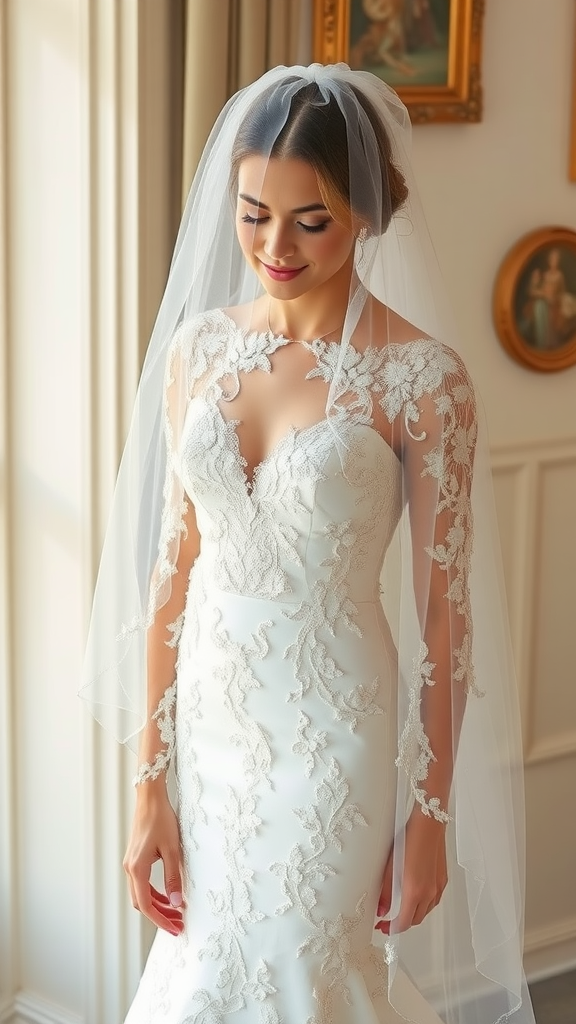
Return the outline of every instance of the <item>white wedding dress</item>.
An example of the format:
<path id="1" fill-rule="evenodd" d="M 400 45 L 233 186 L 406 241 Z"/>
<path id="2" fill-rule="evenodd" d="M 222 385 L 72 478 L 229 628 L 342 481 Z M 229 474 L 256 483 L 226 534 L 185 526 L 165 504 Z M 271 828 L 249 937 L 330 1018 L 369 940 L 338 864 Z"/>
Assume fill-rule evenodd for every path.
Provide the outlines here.
<path id="1" fill-rule="evenodd" d="M 242 387 L 242 376 L 256 369 L 274 372 L 274 353 L 292 343 L 271 333 L 248 334 L 220 310 L 198 317 L 179 329 L 177 347 L 186 364 L 191 398 L 171 464 L 195 505 L 202 549 L 192 571 L 179 643 L 176 716 L 176 773 L 186 877 L 185 931 L 177 938 L 158 932 L 126 1024 L 386 1024 L 402 1020 L 387 1000 L 387 943 L 375 941 L 375 915 L 383 872 L 394 834 L 398 742 L 396 649 L 381 604 L 380 579 L 383 561 L 404 506 L 403 466 L 366 411 L 371 405 L 391 423 L 402 418 L 415 449 L 422 446 L 421 477 L 435 469 L 418 422 L 418 400 L 464 403 L 468 380 L 456 355 L 434 341 L 422 340 L 359 352 L 350 347 L 344 366 L 348 388 L 357 400 L 339 417 L 337 435 L 327 417 L 306 428 L 289 430 L 250 477 L 240 449 L 233 399 Z M 303 344 L 310 354 L 313 378 L 330 383 L 339 346 L 322 340 Z M 406 1003 L 418 1024 L 440 1020 L 405 978 Z M 445 460 L 453 481 L 462 478 Z"/>

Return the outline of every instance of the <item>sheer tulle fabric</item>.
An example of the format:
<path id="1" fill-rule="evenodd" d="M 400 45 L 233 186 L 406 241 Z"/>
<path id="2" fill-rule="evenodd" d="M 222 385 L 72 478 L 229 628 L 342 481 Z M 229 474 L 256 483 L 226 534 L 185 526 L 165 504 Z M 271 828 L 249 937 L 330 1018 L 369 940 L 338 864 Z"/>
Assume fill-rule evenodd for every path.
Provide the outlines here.
<path id="1" fill-rule="evenodd" d="M 426 814 L 448 818 L 449 884 L 440 903 L 416 930 L 373 939 L 384 948 L 390 1004 L 406 1019 L 423 1024 L 406 974 L 449 1024 L 484 1024 L 509 1019 L 534 1024 L 522 974 L 523 838 L 522 762 L 513 671 L 506 628 L 486 443 L 470 378 L 458 354 L 459 344 L 445 304 L 440 276 L 418 202 L 408 157 L 410 128 L 406 110 L 392 91 L 374 77 L 341 66 L 313 67 L 276 68 L 228 102 L 210 136 L 186 205 L 165 292 L 149 346 L 119 476 L 96 589 L 82 692 L 97 719 L 123 742 L 133 743 L 146 720 L 146 631 L 170 595 L 188 496 L 183 480 L 181 443 L 192 401 L 211 403 L 232 423 L 237 374 L 254 367 L 259 345 L 263 369 L 286 340 L 267 332 L 238 329 L 234 367 L 222 340 L 234 326 L 208 313 L 253 302 L 262 290 L 236 242 L 234 203 L 229 194 L 231 155 L 238 130 L 257 102 L 268 96 L 262 130 L 268 153 L 283 128 L 294 94 L 316 82 L 320 104 L 336 100 L 347 125 L 351 208 L 363 207 L 367 187 L 372 189 L 371 225 L 382 222 L 389 199 L 380 173 L 375 135 L 353 89 L 360 90 L 371 102 L 385 126 L 409 190 L 408 203 L 393 216 L 384 234 L 366 229 L 356 245 L 356 273 L 340 342 L 326 345 L 308 338 L 326 391 L 323 407 L 309 411 L 309 421 L 326 422 L 343 470 L 350 466 L 351 426 L 378 430 L 384 423 L 399 455 L 397 526 L 382 572 L 382 599 L 397 649 L 397 760 L 395 807 L 395 860 L 391 919 L 398 913 L 402 884 L 404 825 L 415 800 Z M 432 693 L 438 688 L 450 689 L 455 767 L 450 805 L 444 808 L 426 785 L 434 752 L 426 727 L 434 729 Z M 353 341 L 369 292 L 419 329 L 420 341 L 396 343 L 391 326 L 385 354 L 377 332 L 361 354 Z M 441 587 L 447 625 L 440 635 L 429 615 Z"/>

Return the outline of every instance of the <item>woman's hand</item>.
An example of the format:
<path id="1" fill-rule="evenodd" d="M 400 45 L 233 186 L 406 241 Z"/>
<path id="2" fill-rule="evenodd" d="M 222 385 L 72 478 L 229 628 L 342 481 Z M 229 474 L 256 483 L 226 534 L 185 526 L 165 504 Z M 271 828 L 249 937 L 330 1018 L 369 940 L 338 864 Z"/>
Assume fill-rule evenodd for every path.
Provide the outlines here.
<path id="1" fill-rule="evenodd" d="M 398 916 L 391 921 L 379 921 L 374 927 L 385 934 L 401 932 L 421 923 L 427 915 L 439 902 L 447 883 L 447 873 L 445 825 L 424 815 L 418 806 L 413 810 L 406 827 L 403 876 L 400 909 Z M 381 917 L 390 912 L 394 850 L 393 843 L 386 866 L 376 915 Z"/>
<path id="2" fill-rule="evenodd" d="M 183 904 L 181 866 L 181 846 L 177 818 L 168 798 L 164 777 L 143 783 L 137 787 L 137 801 L 130 839 L 123 863 L 127 876 L 133 906 L 159 927 L 177 937 L 183 930 L 182 910 Z M 165 894 L 158 892 L 150 883 L 151 866 L 159 859 L 163 862 Z"/>

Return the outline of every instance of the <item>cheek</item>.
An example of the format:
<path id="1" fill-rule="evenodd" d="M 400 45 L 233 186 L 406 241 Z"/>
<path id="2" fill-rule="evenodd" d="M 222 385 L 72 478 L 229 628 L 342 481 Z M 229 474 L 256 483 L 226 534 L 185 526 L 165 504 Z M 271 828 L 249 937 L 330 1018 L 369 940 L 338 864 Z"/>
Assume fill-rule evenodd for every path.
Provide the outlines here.
<path id="1" fill-rule="evenodd" d="M 316 253 L 320 259 L 335 263 L 340 263 L 348 257 L 353 241 L 350 235 L 335 236 L 329 232 L 318 236 Z"/>
<path id="2" fill-rule="evenodd" d="M 251 253 L 254 247 L 254 240 L 255 232 L 253 226 L 245 223 L 240 220 L 236 222 L 236 232 L 238 241 L 241 248 L 244 253 Z"/>

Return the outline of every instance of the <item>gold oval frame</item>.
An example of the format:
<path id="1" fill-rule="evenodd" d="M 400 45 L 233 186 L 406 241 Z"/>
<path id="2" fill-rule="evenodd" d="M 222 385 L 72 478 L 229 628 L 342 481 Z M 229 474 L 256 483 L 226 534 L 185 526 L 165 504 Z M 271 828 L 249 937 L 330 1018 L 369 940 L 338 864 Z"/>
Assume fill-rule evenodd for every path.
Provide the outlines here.
<path id="1" fill-rule="evenodd" d="M 532 370 L 547 372 L 559 371 L 576 364 L 576 315 L 574 319 L 574 328 L 565 341 L 548 349 L 539 347 L 527 339 L 520 329 L 517 316 L 518 302 L 518 291 L 532 264 L 534 272 L 541 268 L 548 252 L 554 249 L 569 249 L 576 265 L 576 232 L 562 227 L 546 227 L 531 232 L 520 239 L 507 254 L 500 267 L 495 282 L 493 297 L 493 316 L 495 328 L 500 341 L 507 353 L 518 362 Z"/>

